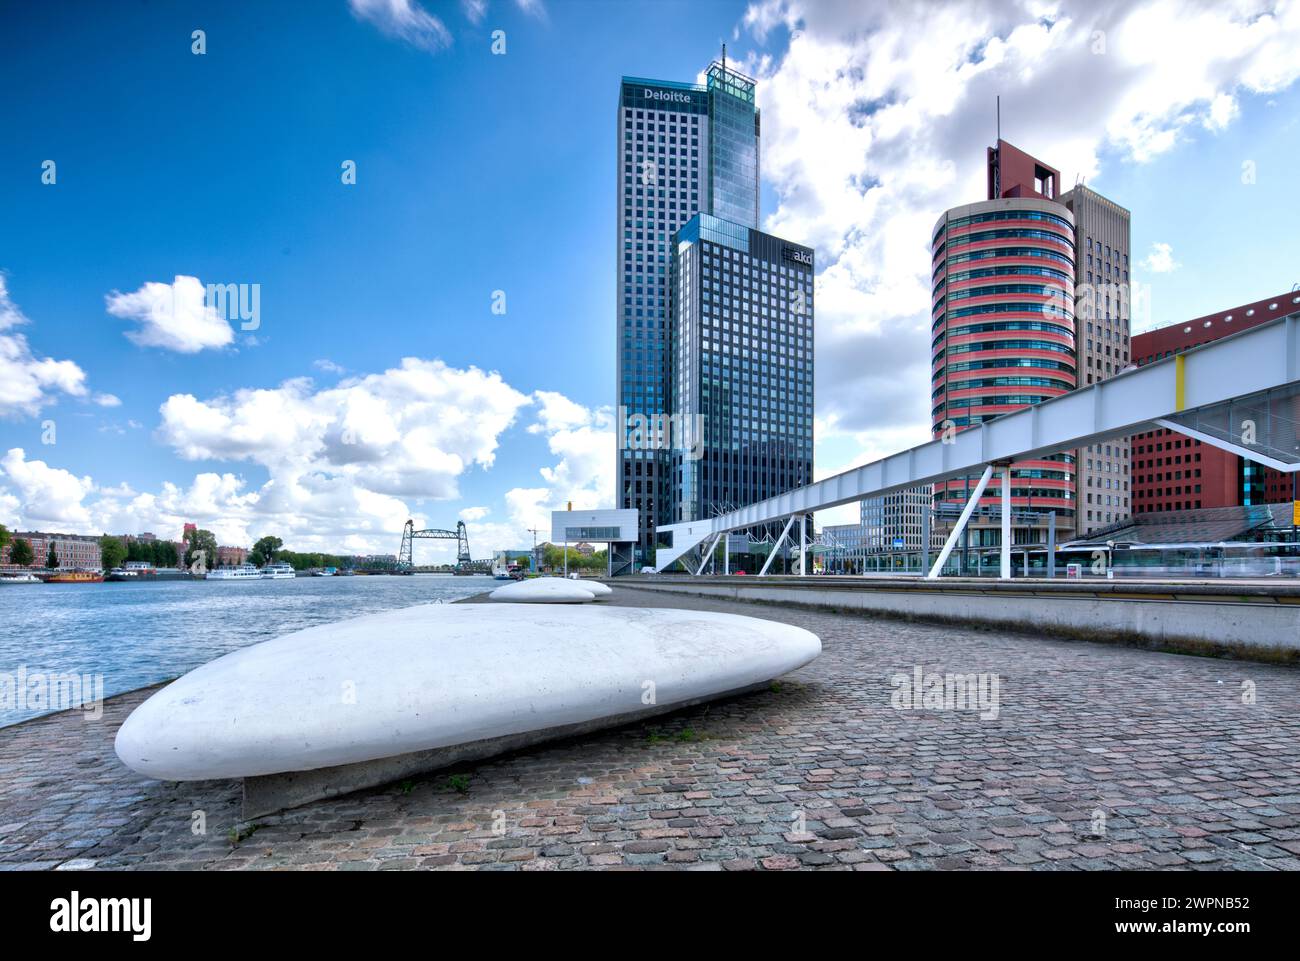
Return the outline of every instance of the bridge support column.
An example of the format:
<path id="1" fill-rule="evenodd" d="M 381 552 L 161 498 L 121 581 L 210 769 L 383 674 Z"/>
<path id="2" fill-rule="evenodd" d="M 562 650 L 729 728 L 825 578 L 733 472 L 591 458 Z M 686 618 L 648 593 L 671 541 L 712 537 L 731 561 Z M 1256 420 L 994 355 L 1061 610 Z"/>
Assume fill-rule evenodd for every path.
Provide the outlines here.
<path id="1" fill-rule="evenodd" d="M 806 553 L 807 549 L 806 526 L 806 514 L 799 514 L 799 527 L 800 549 L 799 576 L 804 576 L 806 573 Z"/>
<path id="2" fill-rule="evenodd" d="M 795 519 L 793 514 L 788 520 L 780 536 L 773 545 L 768 557 L 761 569 L 758 576 L 765 576 L 777 554 L 778 549 L 780 548 L 789 533 Z"/>
<path id="3" fill-rule="evenodd" d="M 968 521 L 988 484 L 993 472 L 992 464 L 986 466 L 974 490 L 968 500 L 956 524 L 950 533 L 934 565 L 926 576 L 929 579 L 937 579 L 954 547 L 966 528 Z"/>
<path id="4" fill-rule="evenodd" d="M 1007 464 L 1001 468 L 1001 538 L 1000 561 L 1000 579 L 1009 581 L 1012 577 L 1012 551 L 1011 496 L 1011 466 Z"/>

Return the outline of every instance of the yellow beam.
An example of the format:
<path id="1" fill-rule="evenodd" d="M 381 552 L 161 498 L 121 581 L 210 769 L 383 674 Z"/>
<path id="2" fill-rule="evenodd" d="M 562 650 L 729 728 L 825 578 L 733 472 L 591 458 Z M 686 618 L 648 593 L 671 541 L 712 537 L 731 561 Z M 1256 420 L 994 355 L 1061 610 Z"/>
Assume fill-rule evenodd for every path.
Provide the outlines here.
<path id="1" fill-rule="evenodd" d="M 1179 353 L 1174 359 L 1175 363 L 1175 411 L 1181 411 L 1185 409 L 1185 357 Z"/>

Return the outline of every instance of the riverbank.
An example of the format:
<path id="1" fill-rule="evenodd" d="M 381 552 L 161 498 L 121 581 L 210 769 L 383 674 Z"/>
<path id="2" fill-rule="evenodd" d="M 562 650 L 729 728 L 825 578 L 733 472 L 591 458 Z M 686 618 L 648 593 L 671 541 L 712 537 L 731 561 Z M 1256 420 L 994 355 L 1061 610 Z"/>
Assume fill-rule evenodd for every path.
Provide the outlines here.
<path id="1" fill-rule="evenodd" d="M 312 805 L 248 823 L 239 822 L 239 782 L 160 783 L 122 767 L 111 750 L 115 730 L 148 690 L 109 699 L 98 723 L 65 712 L 0 731 L 0 763 L 9 774 L 0 784 L 0 867 L 365 870 L 414 868 L 528 870 L 603 868 L 768 869 L 1131 868 L 1300 869 L 1300 671 L 1284 667 L 1194 658 L 1016 633 L 915 623 L 654 593 L 620 585 L 607 603 L 726 611 L 802 625 L 823 638 L 822 658 L 762 692 Z M 900 700 L 897 676 L 934 674 L 997 675 L 997 711 L 935 708 Z"/>

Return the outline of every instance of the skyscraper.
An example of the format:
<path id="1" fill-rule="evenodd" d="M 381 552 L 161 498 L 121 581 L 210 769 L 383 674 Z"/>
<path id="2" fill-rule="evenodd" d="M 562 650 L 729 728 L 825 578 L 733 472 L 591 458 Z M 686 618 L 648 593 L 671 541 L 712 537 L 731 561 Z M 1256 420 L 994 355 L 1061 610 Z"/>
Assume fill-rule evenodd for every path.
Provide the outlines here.
<path id="1" fill-rule="evenodd" d="M 696 520 L 748 505 L 812 482 L 813 403 L 813 249 L 707 214 L 696 215 L 675 235 L 670 269 L 673 366 L 674 423 L 681 431 L 672 457 L 672 523 Z"/>
<path id="2" fill-rule="evenodd" d="M 1079 184 L 1059 198 L 1074 215 L 1076 275 L 1076 347 L 1078 387 L 1113 377 L 1130 364 L 1131 302 L 1129 270 L 1130 240 L 1130 211 L 1085 186 Z M 1077 532 L 1080 537 L 1131 516 L 1130 440 L 1118 439 L 1077 451 Z"/>
<path id="3" fill-rule="evenodd" d="M 1000 139 L 988 152 L 989 199 L 947 210 L 939 219 L 932 234 L 932 426 L 937 438 L 1067 392 L 1076 388 L 1074 303 L 1075 273 L 1075 224 L 1071 212 L 1059 200 L 1059 172 Z M 1011 465 L 1011 502 L 1018 515 L 1054 513 L 1062 534 L 1074 528 L 1074 455 L 1063 453 Z M 964 503 L 973 481 L 947 481 L 934 486 L 936 503 Z M 997 521 L 975 518 L 973 537 L 977 545 L 993 546 L 1001 540 Z M 1038 523 L 1013 523 L 1013 536 L 1020 542 L 1044 539 Z M 996 509 L 998 495 L 990 491 L 980 506 Z"/>
<path id="4" fill-rule="evenodd" d="M 707 69 L 705 85 L 623 77 L 618 106 L 617 195 L 617 400 L 620 438 L 617 459 L 618 505 L 640 510 L 639 546 L 644 556 L 655 547 L 655 529 L 671 517 L 670 450 L 674 441 L 668 416 L 673 412 L 668 278 L 673 235 L 696 213 L 710 213 L 749 228 L 758 225 L 760 115 L 754 101 L 754 82 L 717 61 Z"/>

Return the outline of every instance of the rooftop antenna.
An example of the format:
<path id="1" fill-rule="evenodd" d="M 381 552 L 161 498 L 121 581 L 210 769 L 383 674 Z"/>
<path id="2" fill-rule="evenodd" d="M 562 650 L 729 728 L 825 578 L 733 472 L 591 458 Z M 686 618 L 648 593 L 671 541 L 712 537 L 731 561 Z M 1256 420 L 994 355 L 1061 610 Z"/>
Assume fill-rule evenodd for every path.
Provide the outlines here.
<path id="1" fill-rule="evenodd" d="M 722 45 L 722 57 L 721 62 L 722 68 L 722 72 L 725 78 L 726 68 L 726 47 L 725 42 Z"/>
<path id="2" fill-rule="evenodd" d="M 1001 141 L 1000 107 L 1000 94 L 996 98 L 996 112 L 997 142 Z"/>

